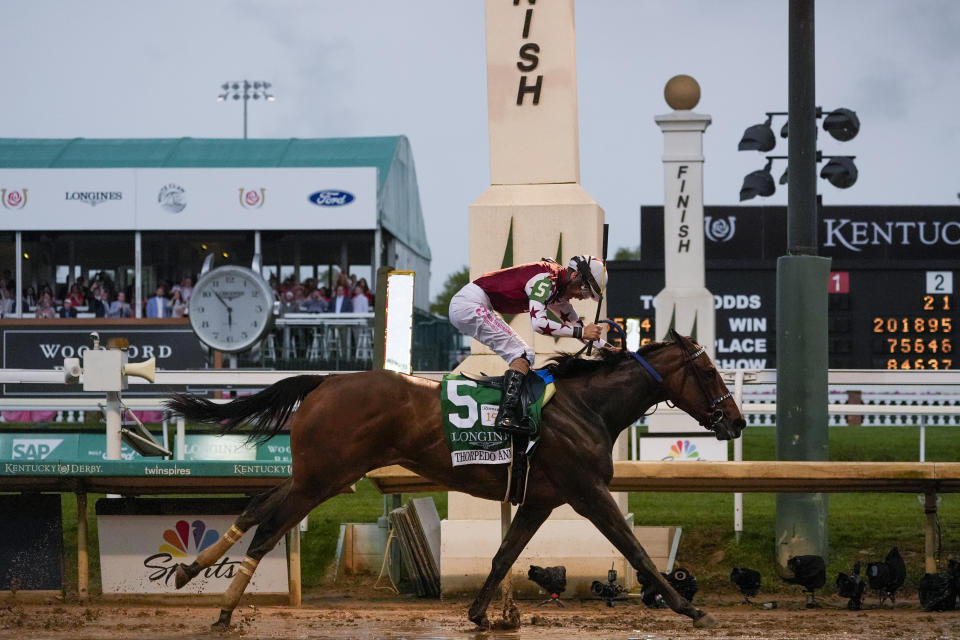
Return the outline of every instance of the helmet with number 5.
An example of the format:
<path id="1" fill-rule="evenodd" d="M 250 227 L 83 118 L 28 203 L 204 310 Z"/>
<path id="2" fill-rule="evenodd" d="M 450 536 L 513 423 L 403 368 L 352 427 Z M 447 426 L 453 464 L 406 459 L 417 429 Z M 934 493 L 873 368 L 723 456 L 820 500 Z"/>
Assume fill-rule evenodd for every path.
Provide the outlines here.
<path id="1" fill-rule="evenodd" d="M 599 300 L 604 294 L 606 283 L 606 271 L 604 261 L 594 256 L 578 255 L 572 257 L 568 264 L 568 268 L 574 273 L 579 275 L 583 290 L 594 300 Z"/>

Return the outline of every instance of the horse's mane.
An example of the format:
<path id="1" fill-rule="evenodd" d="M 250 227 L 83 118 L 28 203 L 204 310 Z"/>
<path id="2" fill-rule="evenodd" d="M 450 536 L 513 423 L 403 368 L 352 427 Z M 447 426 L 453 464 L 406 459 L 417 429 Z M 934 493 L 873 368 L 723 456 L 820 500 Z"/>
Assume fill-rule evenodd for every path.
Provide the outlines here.
<path id="1" fill-rule="evenodd" d="M 567 378 L 594 373 L 599 371 L 612 369 L 626 359 L 632 359 L 630 352 L 623 350 L 597 349 L 597 357 L 587 358 L 579 358 L 576 354 L 564 353 L 554 354 L 547 363 L 546 366 L 555 378 Z M 672 343 L 668 342 L 652 342 L 637 349 L 639 355 L 643 356 Z"/>

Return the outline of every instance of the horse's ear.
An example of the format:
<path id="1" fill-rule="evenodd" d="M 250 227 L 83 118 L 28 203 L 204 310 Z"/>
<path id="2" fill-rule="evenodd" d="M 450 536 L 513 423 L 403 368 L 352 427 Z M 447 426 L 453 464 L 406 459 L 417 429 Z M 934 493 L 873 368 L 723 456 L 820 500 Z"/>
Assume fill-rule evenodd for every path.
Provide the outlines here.
<path id="1" fill-rule="evenodd" d="M 674 341 L 679 342 L 680 340 L 680 336 L 677 332 L 673 327 L 671 327 L 668 332 L 669 337 Z"/>

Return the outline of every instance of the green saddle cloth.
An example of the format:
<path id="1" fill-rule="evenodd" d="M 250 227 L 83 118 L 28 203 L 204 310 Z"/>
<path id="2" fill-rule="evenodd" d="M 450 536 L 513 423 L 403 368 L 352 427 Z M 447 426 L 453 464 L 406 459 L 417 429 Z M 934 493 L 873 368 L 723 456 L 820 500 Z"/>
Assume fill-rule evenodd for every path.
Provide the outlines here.
<path id="1" fill-rule="evenodd" d="M 510 436 L 495 430 L 493 426 L 498 412 L 501 395 L 500 389 L 482 386 L 475 381 L 459 375 L 452 374 L 443 376 L 441 384 L 441 407 L 445 437 L 451 452 L 452 466 L 474 464 L 504 464 L 510 462 L 512 456 Z M 543 397 L 542 393 L 540 398 L 529 404 L 527 414 L 536 431 L 530 439 L 531 446 L 539 440 Z"/>

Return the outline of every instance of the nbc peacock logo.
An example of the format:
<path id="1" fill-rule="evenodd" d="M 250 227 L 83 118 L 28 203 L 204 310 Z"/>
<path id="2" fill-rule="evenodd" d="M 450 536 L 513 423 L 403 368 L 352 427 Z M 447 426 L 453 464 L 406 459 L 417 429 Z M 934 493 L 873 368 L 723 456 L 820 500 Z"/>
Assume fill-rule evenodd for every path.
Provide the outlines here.
<path id="1" fill-rule="evenodd" d="M 179 520 L 171 527 L 164 530 L 156 553 L 144 558 L 143 565 L 148 571 L 147 578 L 150 582 L 159 582 L 165 585 L 171 584 L 180 560 L 199 553 L 219 540 L 220 536 L 218 531 L 210 527 L 202 520 Z M 203 578 L 232 579 L 241 561 L 231 559 L 227 554 L 201 572 Z"/>
<path id="2" fill-rule="evenodd" d="M 670 448 L 669 454 L 661 460 L 684 460 L 699 459 L 699 453 L 695 444 L 688 440 L 677 440 Z"/>
<path id="3" fill-rule="evenodd" d="M 168 553 L 177 558 L 185 558 L 192 545 L 194 553 L 198 553 L 213 544 L 220 538 L 220 534 L 214 529 L 208 529 L 204 520 L 194 520 L 191 524 L 184 520 L 178 520 L 173 527 L 166 529 L 162 535 L 163 542 L 158 546 L 158 551 Z"/>

